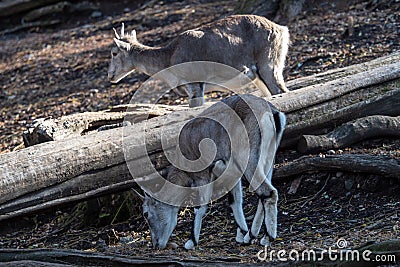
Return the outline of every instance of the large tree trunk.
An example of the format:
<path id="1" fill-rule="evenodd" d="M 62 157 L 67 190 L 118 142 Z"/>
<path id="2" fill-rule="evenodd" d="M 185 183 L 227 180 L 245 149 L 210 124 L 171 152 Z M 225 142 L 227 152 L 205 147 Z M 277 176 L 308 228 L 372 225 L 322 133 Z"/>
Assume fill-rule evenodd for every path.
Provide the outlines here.
<path id="1" fill-rule="evenodd" d="M 0 155 L 0 220 L 6 219 L 62 204 L 127 189 L 134 184 L 127 167 L 125 160 L 134 165 L 133 176 L 138 178 L 154 175 L 154 169 L 163 170 L 168 164 L 161 151 L 170 147 L 161 147 L 161 135 L 167 138 L 167 143 L 178 135 L 180 129 L 187 121 L 200 113 L 211 103 L 203 107 L 192 109 L 178 110 L 168 117 L 169 121 L 165 122 L 165 116 L 156 117 L 124 127 L 98 132 L 85 130 L 88 123 L 83 123 L 84 127 L 79 128 L 79 134 L 87 133 L 83 136 L 40 144 L 17 151 Z M 306 123 L 317 119 L 309 118 L 316 114 L 329 113 L 325 116 L 328 122 L 318 118 L 325 129 L 332 119 L 330 113 L 347 114 L 337 121 L 342 122 L 355 119 L 360 113 L 353 110 L 363 109 L 362 114 L 384 113 L 384 115 L 399 115 L 400 90 L 398 86 L 400 73 L 400 62 L 395 61 L 387 66 L 382 66 L 325 83 L 306 87 L 280 96 L 274 96 L 270 101 L 288 114 L 288 126 L 285 132 L 285 138 L 302 135 L 315 131 L 316 124 Z M 358 90 L 371 90 L 365 100 L 359 101 Z M 122 150 L 124 143 L 129 143 L 130 156 L 126 159 Z M 353 95 L 357 96 L 342 103 L 341 97 Z M 132 114 L 133 120 L 138 116 L 143 120 L 143 114 Z M 381 108 L 382 103 L 390 103 L 390 108 Z M 310 115 L 304 114 L 304 109 L 314 110 Z M 383 96 L 377 96 L 375 92 L 387 91 Z M 380 105 L 374 106 L 370 103 L 379 100 Z M 146 164 L 147 155 L 153 164 Z M 338 110 L 338 103 L 343 107 Z M 122 128 L 125 134 L 122 138 Z"/>

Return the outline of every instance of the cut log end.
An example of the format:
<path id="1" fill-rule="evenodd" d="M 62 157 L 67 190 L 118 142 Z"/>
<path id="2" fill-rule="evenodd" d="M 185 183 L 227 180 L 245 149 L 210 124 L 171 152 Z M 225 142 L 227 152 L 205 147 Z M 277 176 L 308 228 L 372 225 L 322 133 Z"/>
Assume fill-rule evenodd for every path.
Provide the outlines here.
<path id="1" fill-rule="evenodd" d="M 324 136 L 304 135 L 299 139 L 297 146 L 297 150 L 303 154 L 308 153 L 312 153 L 320 151 L 328 150 L 335 146 L 333 140 Z"/>

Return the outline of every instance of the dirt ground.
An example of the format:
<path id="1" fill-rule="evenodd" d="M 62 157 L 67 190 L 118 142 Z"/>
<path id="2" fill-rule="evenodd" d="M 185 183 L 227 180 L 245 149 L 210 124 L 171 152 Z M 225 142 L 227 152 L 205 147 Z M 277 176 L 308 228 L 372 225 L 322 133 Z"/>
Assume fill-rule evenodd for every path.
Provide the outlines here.
<path id="1" fill-rule="evenodd" d="M 100 14 L 93 15 L 93 11 L 56 15 L 63 22 L 50 27 L 35 27 L 0 36 L 0 109 L 1 113 L 0 130 L 0 154 L 23 148 L 22 133 L 33 120 L 42 117 L 56 117 L 78 112 L 102 110 L 114 105 L 129 103 L 134 91 L 148 78 L 142 74 L 132 74 L 114 86 L 107 79 L 107 70 L 112 44 L 112 27 L 120 28 L 120 22 L 125 22 L 127 29 L 137 29 L 139 41 L 152 46 L 164 44 L 183 31 L 234 13 L 236 6 L 235 1 L 143 1 L 98 1 Z M 356 247 L 370 241 L 382 241 L 400 237 L 400 182 L 372 175 L 321 172 L 302 176 L 301 186 L 295 195 L 287 194 L 291 181 L 280 181 L 276 183 L 280 195 L 278 237 L 272 247 L 279 249 L 325 249 L 335 246 L 338 238 L 345 238 L 349 247 Z M 222 200 L 213 204 L 204 221 L 199 247 L 193 251 L 185 251 L 182 247 L 189 235 L 190 220 L 194 214 L 189 210 L 182 210 L 177 228 L 171 240 L 180 246 L 175 249 L 157 251 L 152 249 L 148 229 L 141 215 L 122 221 L 83 228 L 76 218 L 66 223 L 66 217 L 78 208 L 73 206 L 2 225 L 0 232 L 0 248 L 68 248 L 149 257 L 165 257 L 181 259 L 228 259 L 240 262 L 257 262 L 257 252 L 262 248 L 257 245 L 243 246 L 237 245 L 234 240 L 235 226 L 226 202 Z M 289 27 L 292 40 L 284 79 L 288 80 L 362 62 L 400 50 L 400 4 L 399 0 L 373 1 L 307 1 L 306 9 Z M 400 140 L 381 138 L 360 143 L 345 149 L 344 153 L 367 153 L 400 157 Z M 256 198 L 248 193 L 245 199 L 245 214 L 250 223 L 255 210 Z M 0 32 L 20 24 L 21 16 L 0 19 Z M 300 156 L 294 151 L 279 151 L 277 158 L 277 164 Z M 133 207 L 140 215 L 140 203 Z M 132 198 L 130 191 L 121 197 Z"/>

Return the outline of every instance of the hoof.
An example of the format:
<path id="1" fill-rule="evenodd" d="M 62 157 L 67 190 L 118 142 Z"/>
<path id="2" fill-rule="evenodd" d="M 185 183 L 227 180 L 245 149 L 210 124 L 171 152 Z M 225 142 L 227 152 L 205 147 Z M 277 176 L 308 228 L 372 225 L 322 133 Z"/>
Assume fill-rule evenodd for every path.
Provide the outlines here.
<path id="1" fill-rule="evenodd" d="M 242 233 L 240 228 L 237 228 L 237 230 L 236 239 L 235 239 L 237 243 L 242 244 L 244 243 L 244 235 Z"/>
<path id="2" fill-rule="evenodd" d="M 188 240 L 185 244 L 184 247 L 186 250 L 192 250 L 196 247 L 195 246 L 192 240 Z"/>
<path id="3" fill-rule="evenodd" d="M 250 232 L 249 230 L 245 236 L 244 236 L 243 240 L 243 244 L 248 245 L 250 245 L 252 240 L 251 235 L 250 237 Z"/>

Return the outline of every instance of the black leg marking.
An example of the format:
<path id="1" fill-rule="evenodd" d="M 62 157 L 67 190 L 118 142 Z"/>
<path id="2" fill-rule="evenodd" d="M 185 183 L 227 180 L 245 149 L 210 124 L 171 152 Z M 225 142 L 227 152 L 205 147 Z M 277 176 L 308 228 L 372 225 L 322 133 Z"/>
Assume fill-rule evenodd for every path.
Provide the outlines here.
<path id="1" fill-rule="evenodd" d="M 194 217 L 192 221 L 191 230 L 190 241 L 191 239 L 193 243 L 196 247 L 197 246 L 197 242 L 195 236 L 194 229 L 195 231 L 195 218 L 197 217 Z M 196 210 L 200 209 L 200 206 L 197 206 L 193 208 Z"/>
<path id="2" fill-rule="evenodd" d="M 231 205 L 234 203 L 234 197 L 232 193 L 230 192 L 228 192 L 228 204 Z"/>
<path id="3" fill-rule="evenodd" d="M 190 241 L 191 239 L 192 241 L 195 246 L 197 245 L 197 241 L 195 239 L 195 235 L 194 231 L 195 225 L 195 221 L 193 218 L 192 222 L 191 229 Z"/>

